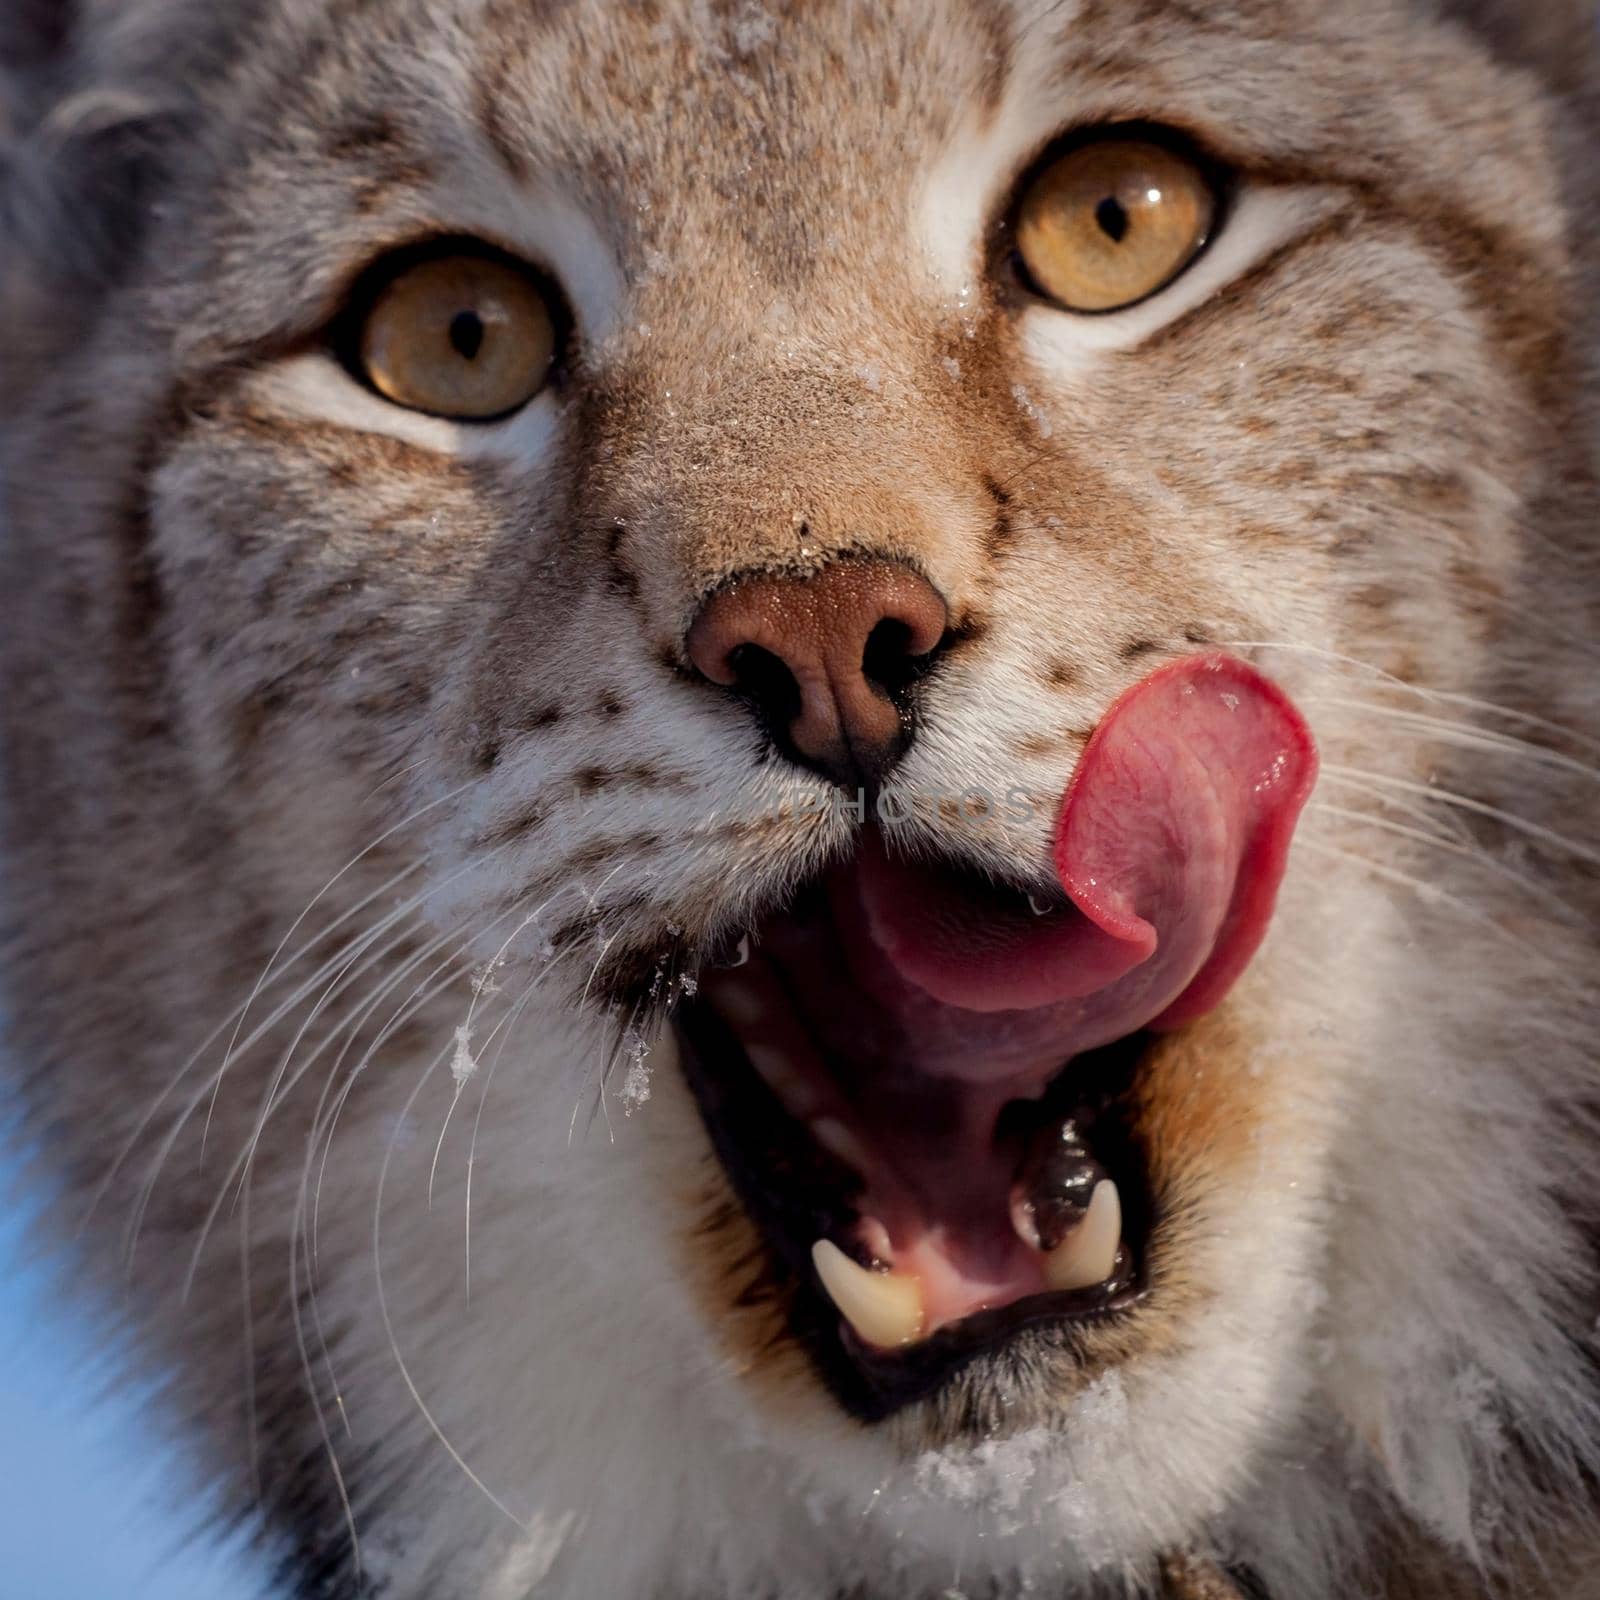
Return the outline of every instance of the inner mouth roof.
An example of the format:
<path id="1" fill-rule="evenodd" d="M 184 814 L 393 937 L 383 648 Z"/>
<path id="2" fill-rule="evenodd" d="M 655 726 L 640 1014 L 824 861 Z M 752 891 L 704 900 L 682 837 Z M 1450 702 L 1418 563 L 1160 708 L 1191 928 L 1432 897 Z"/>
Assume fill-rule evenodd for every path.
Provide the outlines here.
<path id="1" fill-rule="evenodd" d="M 1246 664 L 1225 656 L 1193 656 L 1160 668 L 1113 704 L 1084 753 L 1063 802 L 1054 861 L 1066 897 L 1042 916 L 1022 897 L 943 864 L 923 868 L 894 856 L 875 829 L 864 830 L 855 861 L 828 875 L 814 904 L 772 919 L 746 965 L 706 975 L 702 993 L 788 1116 L 843 1168 L 857 1205 L 843 1236 L 816 1235 L 811 1254 L 816 1276 L 860 1341 L 872 1349 L 910 1345 L 964 1319 L 1048 1291 L 1081 1293 L 1114 1285 L 1130 1264 L 1120 1239 L 1122 1194 L 1077 1117 L 1007 1109 L 1060 1103 L 1075 1060 L 1147 1028 L 1170 1028 L 1210 1010 L 1226 994 L 1265 933 L 1296 821 L 1316 777 L 1316 753 L 1309 729 L 1283 693 Z"/>

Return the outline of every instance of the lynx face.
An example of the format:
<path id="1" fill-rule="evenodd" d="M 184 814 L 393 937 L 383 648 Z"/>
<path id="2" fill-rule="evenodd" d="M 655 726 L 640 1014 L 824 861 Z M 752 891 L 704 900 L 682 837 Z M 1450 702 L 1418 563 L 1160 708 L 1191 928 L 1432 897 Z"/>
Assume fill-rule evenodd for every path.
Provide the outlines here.
<path id="1" fill-rule="evenodd" d="M 1582 15 L 1440 20 L 1423 4 L 546 6 L 442 0 L 201 6 L 85 7 L 57 103 L 18 101 L 5 275 L 17 417 L 6 437 L 8 1000 L 28 1099 L 69 1183 L 90 1260 L 133 1283 L 129 1318 L 238 1508 L 257 1504 L 305 1594 L 830 1597 L 1098 1593 L 1463 1595 L 1520 1572 L 1521 1593 L 1565 1594 L 1595 1455 L 1592 1145 L 1595 1027 L 1592 630 L 1596 601 Z M 141 229 L 113 201 L 136 180 Z"/>

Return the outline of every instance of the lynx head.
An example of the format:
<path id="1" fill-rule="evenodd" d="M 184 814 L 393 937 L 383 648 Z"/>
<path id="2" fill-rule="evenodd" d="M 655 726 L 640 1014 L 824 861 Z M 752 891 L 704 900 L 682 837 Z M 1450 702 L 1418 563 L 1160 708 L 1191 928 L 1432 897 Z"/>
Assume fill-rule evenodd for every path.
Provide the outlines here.
<path id="1" fill-rule="evenodd" d="M 254 1506 L 305 1594 L 797 1597 L 1261 1592 L 1286 1597 L 1560 1592 L 1597 1457 L 1591 1117 L 1595 1091 L 1593 221 L 1586 6 L 1257 3 L 531 4 L 505 0 L 93 0 L 17 12 L 5 185 L 5 826 L 14 1054 L 91 1261 L 133 1284 L 119 1304 L 237 1510 Z"/>

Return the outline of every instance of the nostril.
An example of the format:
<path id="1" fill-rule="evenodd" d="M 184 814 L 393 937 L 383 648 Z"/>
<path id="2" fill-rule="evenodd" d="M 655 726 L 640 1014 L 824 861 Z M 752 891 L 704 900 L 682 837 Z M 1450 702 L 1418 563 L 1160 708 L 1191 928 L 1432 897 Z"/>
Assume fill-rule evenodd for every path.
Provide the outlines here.
<path id="1" fill-rule="evenodd" d="M 867 637 L 862 663 L 863 677 L 896 701 L 933 667 L 940 652 L 942 641 L 931 649 L 918 653 L 914 647 L 919 641 L 911 624 L 899 618 L 889 616 L 878 623 Z"/>
<path id="2" fill-rule="evenodd" d="M 760 646 L 747 643 L 736 646 L 725 658 L 732 680 L 730 686 L 750 703 L 770 728 L 786 728 L 800 715 L 802 697 L 798 682 L 788 665 L 774 653 Z"/>

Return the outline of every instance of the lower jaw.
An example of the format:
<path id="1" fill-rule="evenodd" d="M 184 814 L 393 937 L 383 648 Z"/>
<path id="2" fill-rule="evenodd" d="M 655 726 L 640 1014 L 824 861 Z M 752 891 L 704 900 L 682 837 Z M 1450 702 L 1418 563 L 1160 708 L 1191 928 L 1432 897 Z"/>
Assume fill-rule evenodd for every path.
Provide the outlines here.
<path id="1" fill-rule="evenodd" d="M 859 1185 L 852 1170 L 813 1140 L 744 1057 L 737 1039 L 708 1005 L 693 1001 L 677 1017 L 685 1071 L 724 1171 L 762 1240 L 769 1281 L 786 1300 L 788 1332 L 803 1346 L 845 1410 L 872 1423 L 954 1388 L 975 1364 L 989 1362 L 1006 1371 L 1046 1347 L 1053 1362 L 1071 1359 L 1083 1334 L 1129 1315 L 1148 1290 L 1143 1246 L 1154 1224 L 1144 1156 L 1130 1118 L 1131 1087 L 1151 1037 L 1139 1034 L 1071 1061 L 1039 1100 L 1013 1110 L 1041 1130 L 1068 1120 L 1091 1130 L 1094 1158 L 1115 1182 L 1123 1205 L 1123 1241 L 1112 1275 L 1087 1288 L 1026 1293 L 990 1308 L 982 1306 L 896 1349 L 879 1347 L 858 1336 L 819 1283 L 812 1254 L 819 1238 L 859 1244 Z"/>

